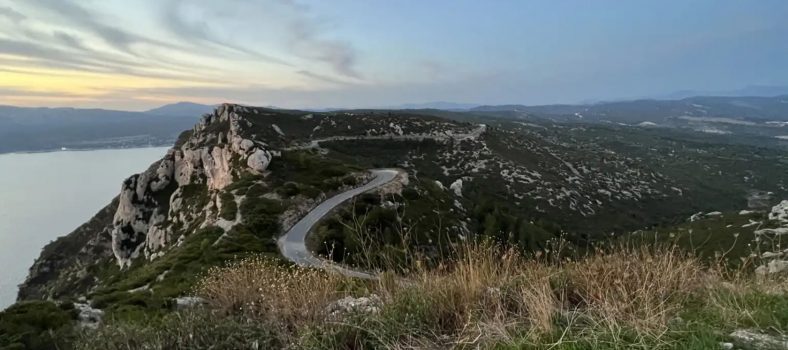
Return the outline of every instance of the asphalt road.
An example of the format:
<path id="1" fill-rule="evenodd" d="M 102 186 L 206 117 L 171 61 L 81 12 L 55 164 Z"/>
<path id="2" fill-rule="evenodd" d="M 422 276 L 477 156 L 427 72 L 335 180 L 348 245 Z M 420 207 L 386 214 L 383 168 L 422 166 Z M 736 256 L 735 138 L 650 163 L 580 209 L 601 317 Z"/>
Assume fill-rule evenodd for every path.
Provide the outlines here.
<path id="1" fill-rule="evenodd" d="M 315 256 L 307 248 L 305 242 L 307 236 L 315 225 L 334 208 L 351 198 L 370 190 L 387 184 L 394 180 L 399 171 L 391 169 L 374 169 L 369 171 L 375 176 L 372 180 L 361 186 L 341 193 L 329 198 L 314 208 L 291 228 L 278 241 L 280 252 L 284 257 L 298 265 L 333 270 L 347 276 L 370 279 L 376 277 L 370 274 L 342 267 Z"/>

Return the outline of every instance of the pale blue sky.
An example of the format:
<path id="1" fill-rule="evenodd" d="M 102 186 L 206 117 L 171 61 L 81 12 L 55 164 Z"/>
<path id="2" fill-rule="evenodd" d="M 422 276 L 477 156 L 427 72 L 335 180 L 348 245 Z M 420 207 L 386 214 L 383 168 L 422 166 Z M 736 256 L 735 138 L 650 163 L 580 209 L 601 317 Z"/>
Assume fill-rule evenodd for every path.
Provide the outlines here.
<path id="1" fill-rule="evenodd" d="M 751 85 L 788 85 L 788 1 L 774 0 L 750 1 L 707 0 L 701 1 L 561 1 L 367 1 L 229 0 L 225 1 L 145 0 L 0 0 L 0 104 L 93 106 L 132 109 L 141 109 L 182 99 L 209 103 L 226 101 L 287 107 L 365 107 L 436 101 L 494 104 L 513 103 L 535 104 L 664 95 L 677 90 L 729 90 Z"/>

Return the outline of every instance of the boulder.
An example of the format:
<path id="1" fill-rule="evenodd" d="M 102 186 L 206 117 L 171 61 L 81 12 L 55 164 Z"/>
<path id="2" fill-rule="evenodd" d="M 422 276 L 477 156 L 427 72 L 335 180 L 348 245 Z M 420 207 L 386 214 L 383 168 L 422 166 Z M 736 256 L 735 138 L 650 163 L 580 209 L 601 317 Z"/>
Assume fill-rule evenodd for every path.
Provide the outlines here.
<path id="1" fill-rule="evenodd" d="M 272 156 L 267 150 L 258 149 L 248 157 L 247 162 L 247 166 L 258 173 L 263 173 L 267 168 L 270 163 Z"/>
<path id="2" fill-rule="evenodd" d="M 461 179 L 457 179 L 457 180 L 453 182 L 450 186 L 450 189 L 458 196 L 462 196 L 463 180 Z"/>
<path id="3" fill-rule="evenodd" d="M 774 206 L 771 211 L 768 215 L 770 220 L 774 220 L 779 221 L 783 223 L 788 223 L 788 200 L 783 200 L 782 202 Z"/>
<path id="4" fill-rule="evenodd" d="M 75 303 L 74 306 L 78 313 L 78 323 L 79 327 L 95 329 L 99 326 L 102 321 L 104 314 L 102 310 L 93 308 L 89 305 L 85 303 Z"/>
<path id="5" fill-rule="evenodd" d="M 782 336 L 773 336 L 764 334 L 754 330 L 737 330 L 730 334 L 734 344 L 745 349 L 756 349 L 779 350 L 788 350 L 788 337 Z"/>
<path id="6" fill-rule="evenodd" d="M 356 298 L 349 296 L 338 300 L 330 304 L 327 308 L 327 312 L 331 318 L 340 318 L 344 315 L 356 313 L 371 314 L 378 313 L 383 303 L 382 300 L 379 296 L 373 294 L 367 297 L 360 297 Z"/>
<path id="7" fill-rule="evenodd" d="M 198 297 L 190 296 L 185 297 L 179 297 L 174 299 L 176 309 L 180 310 L 187 309 L 191 309 L 204 306 L 208 303 L 206 299 Z"/>

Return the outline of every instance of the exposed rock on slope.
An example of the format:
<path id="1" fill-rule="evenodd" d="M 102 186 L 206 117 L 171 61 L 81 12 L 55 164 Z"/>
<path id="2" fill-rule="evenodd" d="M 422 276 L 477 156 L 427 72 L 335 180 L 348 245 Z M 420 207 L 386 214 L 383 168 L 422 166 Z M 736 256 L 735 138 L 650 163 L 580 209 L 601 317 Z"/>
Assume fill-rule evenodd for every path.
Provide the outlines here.
<path id="1" fill-rule="evenodd" d="M 179 200 L 185 186 L 205 183 L 209 191 L 224 189 L 245 169 L 232 166 L 234 161 L 245 165 L 252 172 L 263 173 L 273 157 L 264 143 L 242 137 L 242 124 L 232 105 L 222 105 L 212 114 L 206 115 L 194 129 L 189 139 L 179 147 L 171 149 L 154 170 L 130 177 L 124 182 L 119 199 L 119 207 L 115 214 L 111 233 L 113 253 L 121 267 L 128 266 L 142 252 L 147 257 L 155 257 L 158 251 L 173 242 L 172 224 L 190 225 L 200 217 L 199 212 L 185 212 Z M 212 126 L 229 122 L 229 131 L 225 134 L 221 132 L 215 134 L 207 132 Z M 216 205 L 215 195 L 207 205 Z M 216 144 L 208 143 L 212 138 L 216 139 Z M 210 217 L 203 220 L 216 220 Z"/>
<path id="2" fill-rule="evenodd" d="M 184 133 L 175 147 L 145 172 L 131 176 L 123 182 L 119 196 L 87 223 L 68 236 L 59 239 L 46 247 L 30 271 L 29 279 L 20 287 L 20 299 L 58 296 L 69 291 L 43 285 L 50 280 L 60 280 L 62 286 L 89 286 L 95 282 L 85 271 L 85 267 L 111 255 L 120 267 L 129 267 L 135 258 L 142 256 L 153 259 L 179 239 L 174 236 L 177 228 L 205 226 L 217 220 L 216 209 L 217 191 L 223 189 L 245 172 L 263 174 L 273 158 L 273 154 L 265 143 L 249 138 L 243 129 L 251 124 L 242 121 L 236 111 L 244 107 L 226 104 L 219 107 L 211 114 L 205 115 L 191 131 Z M 183 197 L 189 191 L 202 193 L 201 200 L 185 203 Z M 70 257 L 68 252 L 79 252 Z"/>

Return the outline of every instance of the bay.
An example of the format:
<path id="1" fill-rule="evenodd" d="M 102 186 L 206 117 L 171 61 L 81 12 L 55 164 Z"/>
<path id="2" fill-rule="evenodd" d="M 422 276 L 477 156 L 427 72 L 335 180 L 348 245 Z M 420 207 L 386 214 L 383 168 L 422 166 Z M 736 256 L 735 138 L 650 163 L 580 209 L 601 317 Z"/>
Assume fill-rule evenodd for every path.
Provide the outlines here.
<path id="1" fill-rule="evenodd" d="M 16 300 L 17 285 L 24 281 L 29 268 L 47 243 L 70 232 L 87 221 L 118 194 L 123 180 L 133 174 L 144 171 L 149 165 L 162 157 L 167 151 L 166 147 L 148 148 L 30 153 L 0 154 L 0 311 Z"/>

